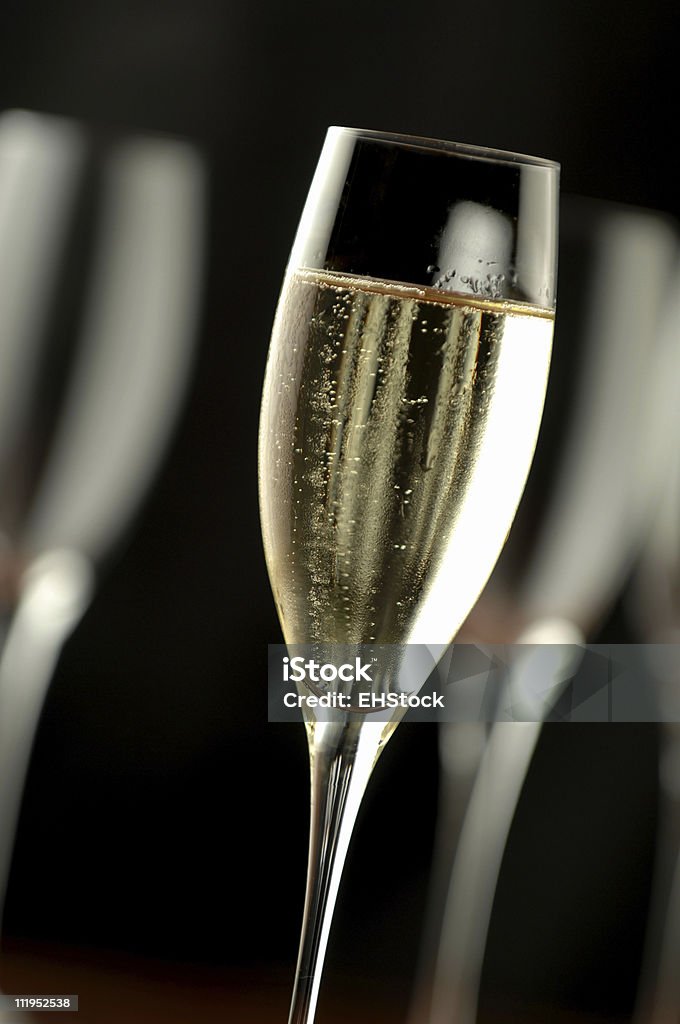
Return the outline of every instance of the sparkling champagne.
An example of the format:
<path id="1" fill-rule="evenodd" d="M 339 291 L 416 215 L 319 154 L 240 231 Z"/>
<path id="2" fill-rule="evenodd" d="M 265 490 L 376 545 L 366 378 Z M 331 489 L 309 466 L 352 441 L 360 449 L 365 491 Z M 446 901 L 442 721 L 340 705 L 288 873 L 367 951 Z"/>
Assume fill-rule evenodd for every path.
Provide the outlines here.
<path id="1" fill-rule="evenodd" d="M 261 429 L 260 487 L 265 553 L 286 642 L 445 643 L 455 634 L 490 574 L 509 529 L 528 473 L 543 406 L 553 327 L 552 311 L 533 306 L 306 269 L 288 275 L 277 314 L 265 383 Z"/>

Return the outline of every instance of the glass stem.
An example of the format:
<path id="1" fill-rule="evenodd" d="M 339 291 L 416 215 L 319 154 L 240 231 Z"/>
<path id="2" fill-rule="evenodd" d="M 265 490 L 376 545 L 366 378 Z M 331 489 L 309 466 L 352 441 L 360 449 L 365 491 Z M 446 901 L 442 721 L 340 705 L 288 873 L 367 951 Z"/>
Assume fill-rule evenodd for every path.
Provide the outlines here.
<path id="1" fill-rule="evenodd" d="M 661 779 L 658 829 L 649 916 L 636 1008 L 633 1017 L 635 1024 L 676 1024 L 680 1005 L 680 979 L 677 962 L 680 945 L 680 794 L 677 789 L 676 766 L 680 759 L 680 727 L 675 723 L 664 723 L 660 737 Z"/>
<path id="2" fill-rule="evenodd" d="M 310 1024 L 314 1021 L 326 949 L 336 897 L 347 851 L 361 801 L 368 781 L 390 728 L 383 722 L 348 719 L 341 721 L 317 722 L 308 729 L 311 771 L 311 817 L 307 885 L 301 939 L 289 1020 L 289 1024 Z"/>

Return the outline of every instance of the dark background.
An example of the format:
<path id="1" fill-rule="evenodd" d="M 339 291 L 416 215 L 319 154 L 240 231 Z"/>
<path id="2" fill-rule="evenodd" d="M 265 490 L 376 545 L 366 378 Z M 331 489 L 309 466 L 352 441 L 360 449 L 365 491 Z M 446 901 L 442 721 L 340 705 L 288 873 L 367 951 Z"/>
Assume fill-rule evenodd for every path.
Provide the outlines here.
<path id="1" fill-rule="evenodd" d="M 198 356 L 187 405 L 157 483 L 122 544 L 102 569 L 97 597 L 62 656 L 40 729 L 20 826 L 5 922 L 9 938 L 135 953 L 146 957 L 263 969 L 294 965 L 307 843 L 307 767 L 303 730 L 265 724 L 266 643 L 280 639 L 260 546 L 256 493 L 256 437 L 259 397 L 273 311 L 287 253 L 327 124 L 346 124 L 446 138 L 547 156 L 562 162 L 564 189 L 680 213 L 675 145 L 678 100 L 675 4 L 449 2 L 227 3 L 214 0 L 6 3 L 0 13 L 0 108 L 23 107 L 77 117 L 109 126 L 179 133 L 197 141 L 211 162 L 211 192 L 207 239 L 208 268 Z M 492 928 L 484 985 L 486 1003 L 563 1005 L 623 1016 L 631 1002 L 640 949 L 655 811 L 655 736 L 652 729 L 554 727 L 545 731 L 513 833 Z M 396 1005 L 406 1006 L 418 943 L 436 806 L 436 736 L 429 726 L 400 731 L 376 770 L 349 865 L 331 945 L 332 972 L 375 974 Z M 626 639 L 620 618 L 612 618 L 607 636 Z"/>

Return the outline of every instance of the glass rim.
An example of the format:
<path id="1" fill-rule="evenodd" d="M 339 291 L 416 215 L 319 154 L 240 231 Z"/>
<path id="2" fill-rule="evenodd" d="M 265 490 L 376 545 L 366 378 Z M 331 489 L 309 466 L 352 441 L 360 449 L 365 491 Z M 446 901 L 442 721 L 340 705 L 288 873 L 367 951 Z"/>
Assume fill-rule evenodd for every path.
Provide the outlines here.
<path id="1" fill-rule="evenodd" d="M 489 162 L 531 166 L 560 172 L 559 162 L 544 158 L 516 152 L 414 135 L 335 125 L 328 127 L 328 133 L 349 135 L 359 139 L 365 139 L 392 143 L 399 146 L 425 150 L 445 152 L 453 155 L 484 160 Z"/>

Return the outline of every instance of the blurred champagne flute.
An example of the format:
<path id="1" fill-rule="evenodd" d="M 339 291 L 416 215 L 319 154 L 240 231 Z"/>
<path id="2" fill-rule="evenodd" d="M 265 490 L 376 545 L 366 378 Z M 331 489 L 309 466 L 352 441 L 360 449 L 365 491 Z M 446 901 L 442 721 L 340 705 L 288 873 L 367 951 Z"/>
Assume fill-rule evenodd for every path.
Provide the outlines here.
<path id="1" fill-rule="evenodd" d="M 680 406 L 677 399 L 677 384 L 680 367 L 680 292 L 675 287 L 667 313 L 664 345 L 651 369 L 651 384 L 656 401 L 646 435 L 645 453 L 655 452 L 656 460 L 642 459 L 640 470 L 654 499 L 647 536 L 628 596 L 627 608 L 638 639 L 645 645 L 645 662 L 651 685 L 655 688 L 659 714 L 659 813 L 652 890 L 645 945 L 634 1020 L 638 1024 L 676 1024 L 680 1013 L 680 758 L 680 514 Z"/>
<path id="2" fill-rule="evenodd" d="M 486 938 L 503 854 L 516 807 L 545 715 L 578 664 L 580 646 L 603 618 L 620 589 L 640 544 L 653 487 L 639 477 L 640 454 L 646 450 L 646 426 L 655 397 L 647 385 L 647 368 L 658 352 L 663 309 L 678 242 L 667 219 L 648 211 L 564 195 L 560 211 L 560 309 L 544 420 L 529 480 L 506 545 L 487 587 L 458 637 L 478 644 L 517 643 L 505 682 L 507 698 L 523 695 L 517 722 L 442 725 L 440 732 L 441 795 L 435 854 L 421 962 L 412 1011 L 412 1022 L 471 1024 L 475 1021 Z"/>
<path id="3" fill-rule="evenodd" d="M 0 641 L 0 923 L 22 794 L 37 722 L 60 650 L 91 599 L 96 569 L 116 544 L 147 491 L 169 439 L 188 378 L 197 332 L 202 273 L 205 172 L 201 157 L 192 145 L 171 138 L 100 132 L 74 121 L 19 110 L 0 114 L 0 553 L 1 636 Z"/>
<path id="4" fill-rule="evenodd" d="M 544 399 L 553 324 L 558 168 L 547 161 L 454 144 L 336 127 L 328 133 L 289 264 L 274 327 L 263 395 L 260 441 L 260 490 L 264 548 L 286 644 L 447 644 L 468 613 L 494 565 L 518 503 L 533 452 Z M 311 766 L 311 822 L 307 889 L 290 1024 L 310 1024 L 314 1019 L 326 946 L 342 868 L 360 801 L 376 760 L 400 717 L 383 723 L 349 710 L 322 719 L 310 708 L 305 711 Z"/>

